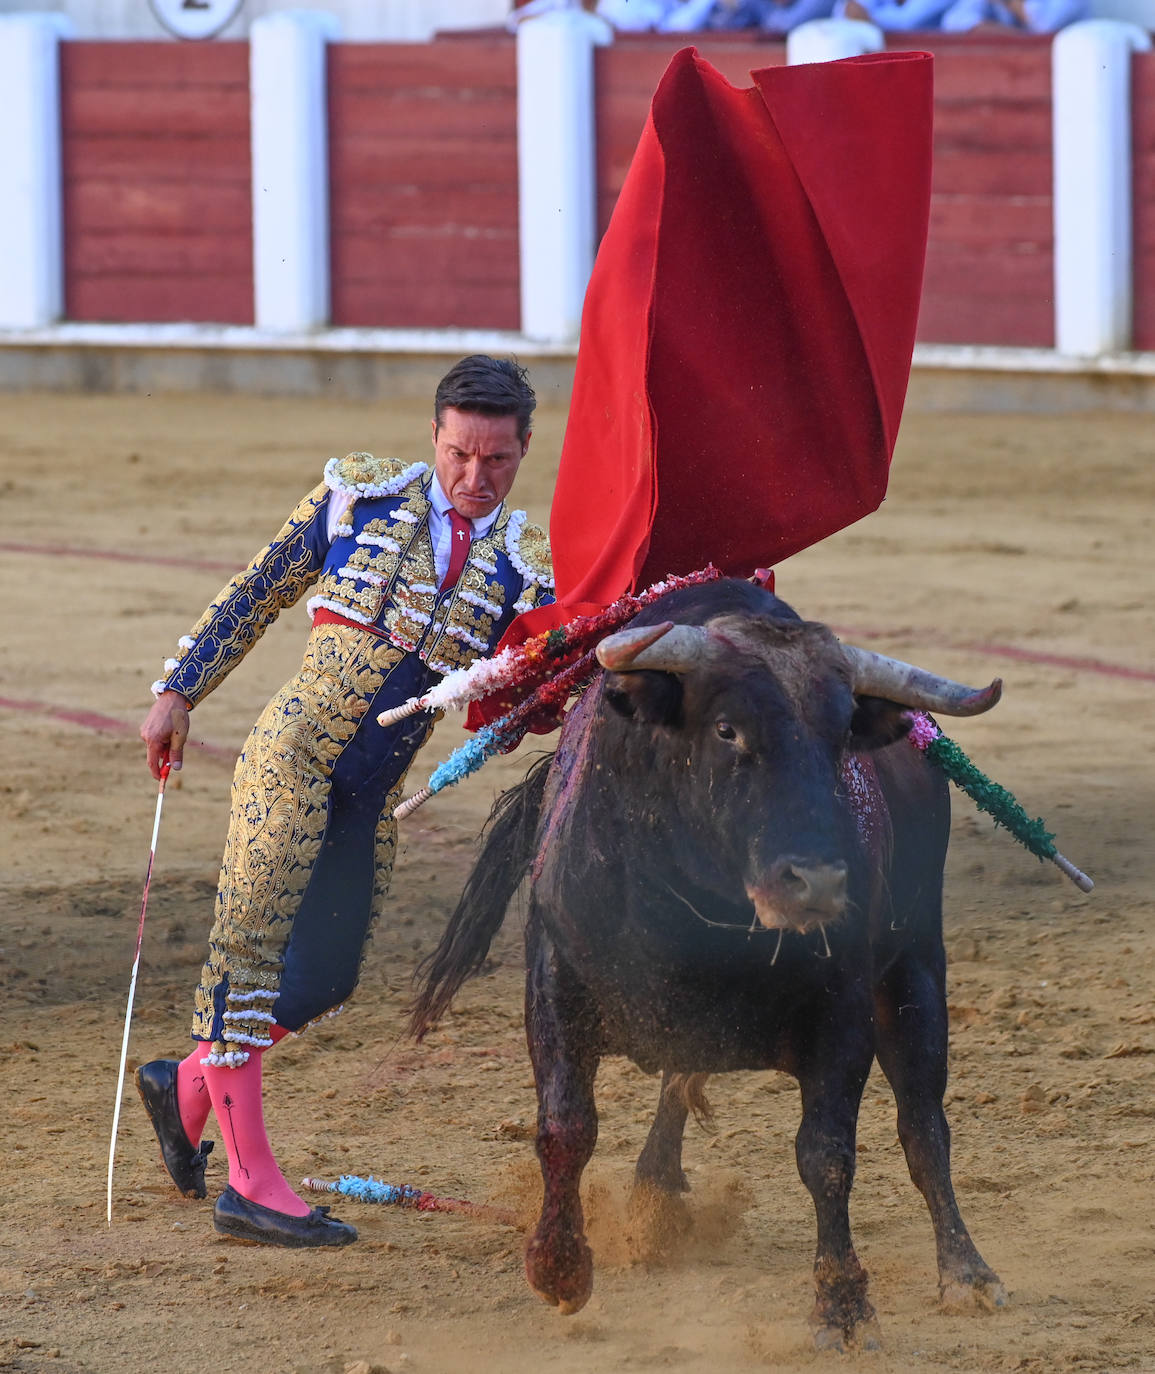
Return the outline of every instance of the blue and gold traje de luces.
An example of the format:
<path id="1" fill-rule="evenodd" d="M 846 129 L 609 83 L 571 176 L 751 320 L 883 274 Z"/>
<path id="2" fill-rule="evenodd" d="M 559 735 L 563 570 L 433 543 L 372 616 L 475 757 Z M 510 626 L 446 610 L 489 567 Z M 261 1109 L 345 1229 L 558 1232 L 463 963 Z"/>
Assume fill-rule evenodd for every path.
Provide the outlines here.
<path id="1" fill-rule="evenodd" d="M 308 608 L 326 607 L 354 624 L 316 624 L 310 634 L 301 668 L 263 710 L 238 760 L 210 949 L 196 1000 L 193 1035 L 212 1042 L 211 1063 L 243 1063 L 249 1046 L 267 1046 L 284 979 L 297 1022 L 314 1018 L 344 998 L 339 976 L 295 967 L 293 929 L 303 903 L 311 923 L 315 874 L 339 874 L 376 846 L 376 872 L 346 905 L 366 908 L 359 918 L 347 910 L 341 935 L 359 960 L 373 911 L 387 889 L 397 831 L 390 814 L 412 757 L 428 733 L 429 722 L 401 731 L 377 728 L 375 714 L 427 688 L 445 673 L 491 652 L 516 614 L 553 599 L 548 540 L 520 511 L 501 510 L 489 534 L 475 541 L 456 587 L 439 592 L 428 524 L 430 469 L 357 453 L 327 464 L 324 482 L 300 503 L 276 538 L 222 590 L 168 664 L 160 686 L 181 692 L 194 706 L 219 684 L 278 614 L 316 584 Z M 330 546 L 327 533 L 330 494 L 350 504 Z M 363 832 L 356 855 L 334 853 L 333 836 Z M 315 931 L 294 943 L 315 952 L 328 947 Z"/>

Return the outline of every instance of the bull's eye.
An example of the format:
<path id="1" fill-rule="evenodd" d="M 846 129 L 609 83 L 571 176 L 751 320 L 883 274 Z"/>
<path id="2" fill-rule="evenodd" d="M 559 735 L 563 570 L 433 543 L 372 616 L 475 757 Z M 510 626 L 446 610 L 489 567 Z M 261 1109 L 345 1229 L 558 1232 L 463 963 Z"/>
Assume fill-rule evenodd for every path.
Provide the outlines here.
<path id="1" fill-rule="evenodd" d="M 733 726 L 727 721 L 723 719 L 716 722 L 715 729 L 719 738 L 728 742 L 734 742 L 737 738 L 737 732 Z"/>

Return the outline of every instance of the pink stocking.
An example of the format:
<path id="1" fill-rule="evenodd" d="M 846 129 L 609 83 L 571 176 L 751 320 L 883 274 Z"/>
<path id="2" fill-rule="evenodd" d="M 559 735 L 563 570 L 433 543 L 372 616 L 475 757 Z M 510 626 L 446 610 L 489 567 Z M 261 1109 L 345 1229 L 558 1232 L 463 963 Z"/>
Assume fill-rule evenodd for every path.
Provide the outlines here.
<path id="1" fill-rule="evenodd" d="M 220 1127 L 229 1161 L 229 1185 L 249 1201 L 289 1215 L 304 1216 L 312 1209 L 290 1187 L 275 1160 L 265 1130 L 262 1103 L 262 1062 L 264 1051 L 250 1049 L 247 1063 L 237 1068 L 220 1067 L 197 1063 Z M 289 1032 L 275 1026 L 270 1030 L 274 1043 Z M 203 1044 L 194 1054 L 199 1060 L 208 1049 Z"/>
<path id="2" fill-rule="evenodd" d="M 211 1103 L 200 1060 L 208 1051 L 204 1042 L 195 1041 L 194 1050 L 179 1063 L 177 1071 L 177 1098 L 182 1126 L 189 1141 L 194 1147 L 199 1145 L 211 1107 Z"/>

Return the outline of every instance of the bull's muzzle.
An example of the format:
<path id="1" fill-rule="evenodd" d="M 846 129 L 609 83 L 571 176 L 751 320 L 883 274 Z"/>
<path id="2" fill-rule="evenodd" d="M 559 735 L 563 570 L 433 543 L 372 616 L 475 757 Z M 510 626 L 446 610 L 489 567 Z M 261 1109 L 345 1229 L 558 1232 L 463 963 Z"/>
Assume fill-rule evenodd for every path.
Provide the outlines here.
<path id="1" fill-rule="evenodd" d="M 829 863 L 791 856 L 778 859 L 760 883 L 747 885 L 747 894 L 754 905 L 758 923 L 769 929 L 806 932 L 840 920 L 844 916 L 847 905 L 847 865 L 841 861 Z"/>

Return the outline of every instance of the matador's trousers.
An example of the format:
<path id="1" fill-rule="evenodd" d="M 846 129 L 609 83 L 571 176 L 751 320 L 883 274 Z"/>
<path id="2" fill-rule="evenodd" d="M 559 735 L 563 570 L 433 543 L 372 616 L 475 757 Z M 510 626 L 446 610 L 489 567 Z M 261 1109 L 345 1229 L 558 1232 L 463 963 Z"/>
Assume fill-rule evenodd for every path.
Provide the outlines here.
<path id="1" fill-rule="evenodd" d="M 273 1023 L 294 1031 L 345 1001 L 355 988 L 371 924 L 387 891 L 396 846 L 396 824 L 392 817 L 410 762 L 432 727 L 424 714 L 387 729 L 377 725 L 377 713 L 427 689 L 437 678 L 417 657 L 362 629 L 327 623 L 311 630 L 301 670 L 271 699 L 252 730 L 235 768 L 228 833 L 207 957 L 196 996 L 192 1037 L 211 1042 L 208 1062 L 234 1066 L 246 1061 L 250 1047 L 267 1048 Z"/>

